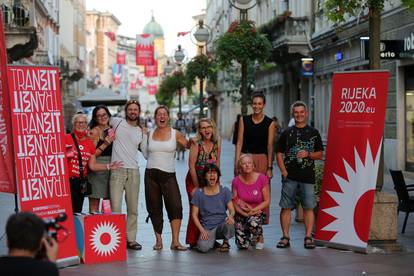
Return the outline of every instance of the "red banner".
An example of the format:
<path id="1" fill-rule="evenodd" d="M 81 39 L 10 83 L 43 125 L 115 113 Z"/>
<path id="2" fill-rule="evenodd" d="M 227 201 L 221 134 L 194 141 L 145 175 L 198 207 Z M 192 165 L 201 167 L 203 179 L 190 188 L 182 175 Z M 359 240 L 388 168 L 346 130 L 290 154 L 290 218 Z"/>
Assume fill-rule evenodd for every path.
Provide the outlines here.
<path id="1" fill-rule="evenodd" d="M 139 65 L 152 65 L 154 62 L 154 38 L 152 35 L 148 34 L 140 34 L 142 35 L 137 35 L 136 54 L 136 64 Z"/>
<path id="2" fill-rule="evenodd" d="M 121 51 L 117 52 L 117 64 L 126 64 L 126 52 L 124 51 Z"/>
<path id="3" fill-rule="evenodd" d="M 16 191 L 16 187 L 14 163 L 13 153 L 12 136 L 10 109 L 10 101 L 8 92 L 7 71 L 7 56 L 4 32 L 2 12 L 0 7 L 0 192 L 15 193 Z"/>
<path id="4" fill-rule="evenodd" d="M 382 141 L 388 89 L 388 72 L 380 71 L 357 71 L 353 72 L 334 73 L 333 80 L 332 97 L 326 157 L 322 189 L 316 227 L 316 239 L 338 247 L 365 251 L 368 240 L 380 155 Z"/>
<path id="5" fill-rule="evenodd" d="M 158 64 L 155 60 L 153 65 L 145 65 L 144 68 L 144 73 L 145 77 L 154 77 L 158 76 Z"/>
<path id="6" fill-rule="evenodd" d="M 147 91 L 149 95 L 155 95 L 157 92 L 157 85 L 154 85 L 151 84 L 147 85 Z"/>
<path id="7" fill-rule="evenodd" d="M 60 90 L 58 68 L 50 67 L 8 66 L 8 75 L 11 103 L 11 112 L 13 131 L 13 140 L 16 164 L 19 198 L 21 210 L 33 212 L 43 218 L 54 218 L 61 213 L 66 213 L 68 218 L 62 225 L 68 230 L 67 238 L 59 244 L 59 259 L 65 259 L 77 256 L 70 191 L 70 187 L 67 174 L 67 163 L 64 146 L 65 139 Z"/>

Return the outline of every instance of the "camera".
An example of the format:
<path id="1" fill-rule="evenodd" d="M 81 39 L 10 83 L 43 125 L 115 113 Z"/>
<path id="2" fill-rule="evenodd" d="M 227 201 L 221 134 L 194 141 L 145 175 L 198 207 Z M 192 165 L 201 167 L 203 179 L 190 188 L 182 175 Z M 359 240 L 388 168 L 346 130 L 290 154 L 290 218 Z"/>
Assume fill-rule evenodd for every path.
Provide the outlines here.
<path id="1" fill-rule="evenodd" d="M 60 223 L 64 222 L 67 218 L 67 217 L 66 213 L 60 213 L 54 218 L 50 218 L 44 219 L 45 229 L 48 236 L 49 237 L 55 239 L 57 242 L 58 240 L 58 232 L 61 231 L 66 231 L 66 230 Z"/>
<path id="2" fill-rule="evenodd" d="M 60 213 L 54 218 L 47 218 L 43 219 L 46 235 L 47 233 L 47 240 L 51 245 L 51 239 L 53 239 L 58 242 L 61 242 L 67 237 L 68 233 L 67 229 L 60 224 L 60 223 L 64 222 L 67 218 L 67 217 L 66 213 Z M 37 259 L 47 259 L 46 249 L 43 245 L 37 253 L 36 256 Z M 57 234 L 62 233 L 59 235 Z"/>

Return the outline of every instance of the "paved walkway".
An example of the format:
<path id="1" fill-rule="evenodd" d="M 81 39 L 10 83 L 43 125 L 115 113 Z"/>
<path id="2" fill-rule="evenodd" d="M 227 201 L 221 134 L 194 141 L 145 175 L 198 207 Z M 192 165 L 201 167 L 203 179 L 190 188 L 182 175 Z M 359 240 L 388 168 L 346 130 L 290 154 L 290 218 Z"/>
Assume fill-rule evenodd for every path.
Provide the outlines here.
<path id="1" fill-rule="evenodd" d="M 232 240 L 230 253 L 221 253 L 217 251 L 203 254 L 194 251 L 180 252 L 174 252 L 169 249 L 171 232 L 167 220 L 164 226 L 164 249 L 160 251 L 153 251 L 154 238 L 151 225 L 145 223 L 146 213 L 143 186 L 142 182 L 139 200 L 139 214 L 138 241 L 143 244 L 143 250 L 135 252 L 129 250 L 127 262 L 95 265 L 82 265 L 61 269 L 61 275 L 152 275 L 269 275 L 366 275 L 414 275 L 414 218 L 410 216 L 405 235 L 399 234 L 398 241 L 407 247 L 407 252 L 387 254 L 361 254 L 352 252 L 320 247 L 313 250 L 307 250 L 303 248 L 304 225 L 293 221 L 291 229 L 291 249 L 278 249 L 274 246 L 281 235 L 278 217 L 279 211 L 280 175 L 276 169 L 276 174 L 272 181 L 271 223 L 264 229 L 265 241 L 265 249 L 261 251 L 250 250 L 246 251 L 238 251 Z M 223 141 L 222 158 L 222 184 L 229 187 L 232 180 L 234 148 L 228 141 Z M 184 242 L 189 209 L 187 196 L 185 190 L 184 179 L 187 172 L 187 155 L 186 160 L 177 162 L 177 175 L 180 185 L 184 209 L 184 217 L 180 241 Z M 0 194 L 0 229 L 4 229 L 5 221 L 14 208 L 14 197 L 7 194 Z M 5 239 L 1 239 L 0 254 L 6 254 Z M 392 186 L 388 178 L 384 189 L 393 192 Z M 403 221 L 403 214 L 399 215 L 399 232 Z M 142 166 L 146 163 L 141 159 Z"/>

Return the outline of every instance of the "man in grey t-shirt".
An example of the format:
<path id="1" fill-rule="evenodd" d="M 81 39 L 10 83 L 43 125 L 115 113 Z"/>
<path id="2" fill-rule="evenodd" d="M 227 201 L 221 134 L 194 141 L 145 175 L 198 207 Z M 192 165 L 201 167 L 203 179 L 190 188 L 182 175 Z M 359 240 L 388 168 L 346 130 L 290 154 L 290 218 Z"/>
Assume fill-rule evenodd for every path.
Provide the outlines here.
<path id="1" fill-rule="evenodd" d="M 122 161 L 124 165 L 117 170 L 112 170 L 110 180 L 110 196 L 113 212 L 121 213 L 122 199 L 123 192 L 125 191 L 125 198 L 127 206 L 127 248 L 135 250 L 141 250 L 142 246 L 136 241 L 137 229 L 138 205 L 138 200 L 140 180 L 138 160 L 138 149 L 143 137 L 143 133 L 139 123 L 139 115 L 141 110 L 139 102 L 135 100 L 129 100 L 125 106 L 125 111 L 126 119 L 116 118 L 111 118 L 111 124 L 115 131 L 116 139 L 114 139 L 111 160 L 114 161 Z"/>

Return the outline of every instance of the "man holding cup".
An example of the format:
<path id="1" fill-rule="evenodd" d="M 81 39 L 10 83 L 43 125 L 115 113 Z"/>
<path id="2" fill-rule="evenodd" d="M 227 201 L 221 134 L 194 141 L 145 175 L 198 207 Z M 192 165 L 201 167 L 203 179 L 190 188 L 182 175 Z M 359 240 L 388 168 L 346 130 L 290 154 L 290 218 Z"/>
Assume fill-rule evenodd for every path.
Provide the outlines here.
<path id="1" fill-rule="evenodd" d="M 319 131 L 307 124 L 309 114 L 306 104 L 301 101 L 297 101 L 291 105 L 291 112 L 295 122 L 295 125 L 288 128 L 281 134 L 277 151 L 277 162 L 282 175 L 282 186 L 281 197 L 279 205 L 281 208 L 280 219 L 283 235 L 277 245 L 278 248 L 286 248 L 290 246 L 289 230 L 291 218 L 291 211 L 296 205 L 296 195 L 300 195 L 300 201 L 304 210 L 305 233 L 304 246 L 307 249 L 314 249 L 315 245 L 312 236 L 312 231 L 315 219 L 313 210 L 316 205 L 314 190 L 315 177 L 314 164 L 314 160 L 322 159 L 323 155 L 323 144 Z"/>

